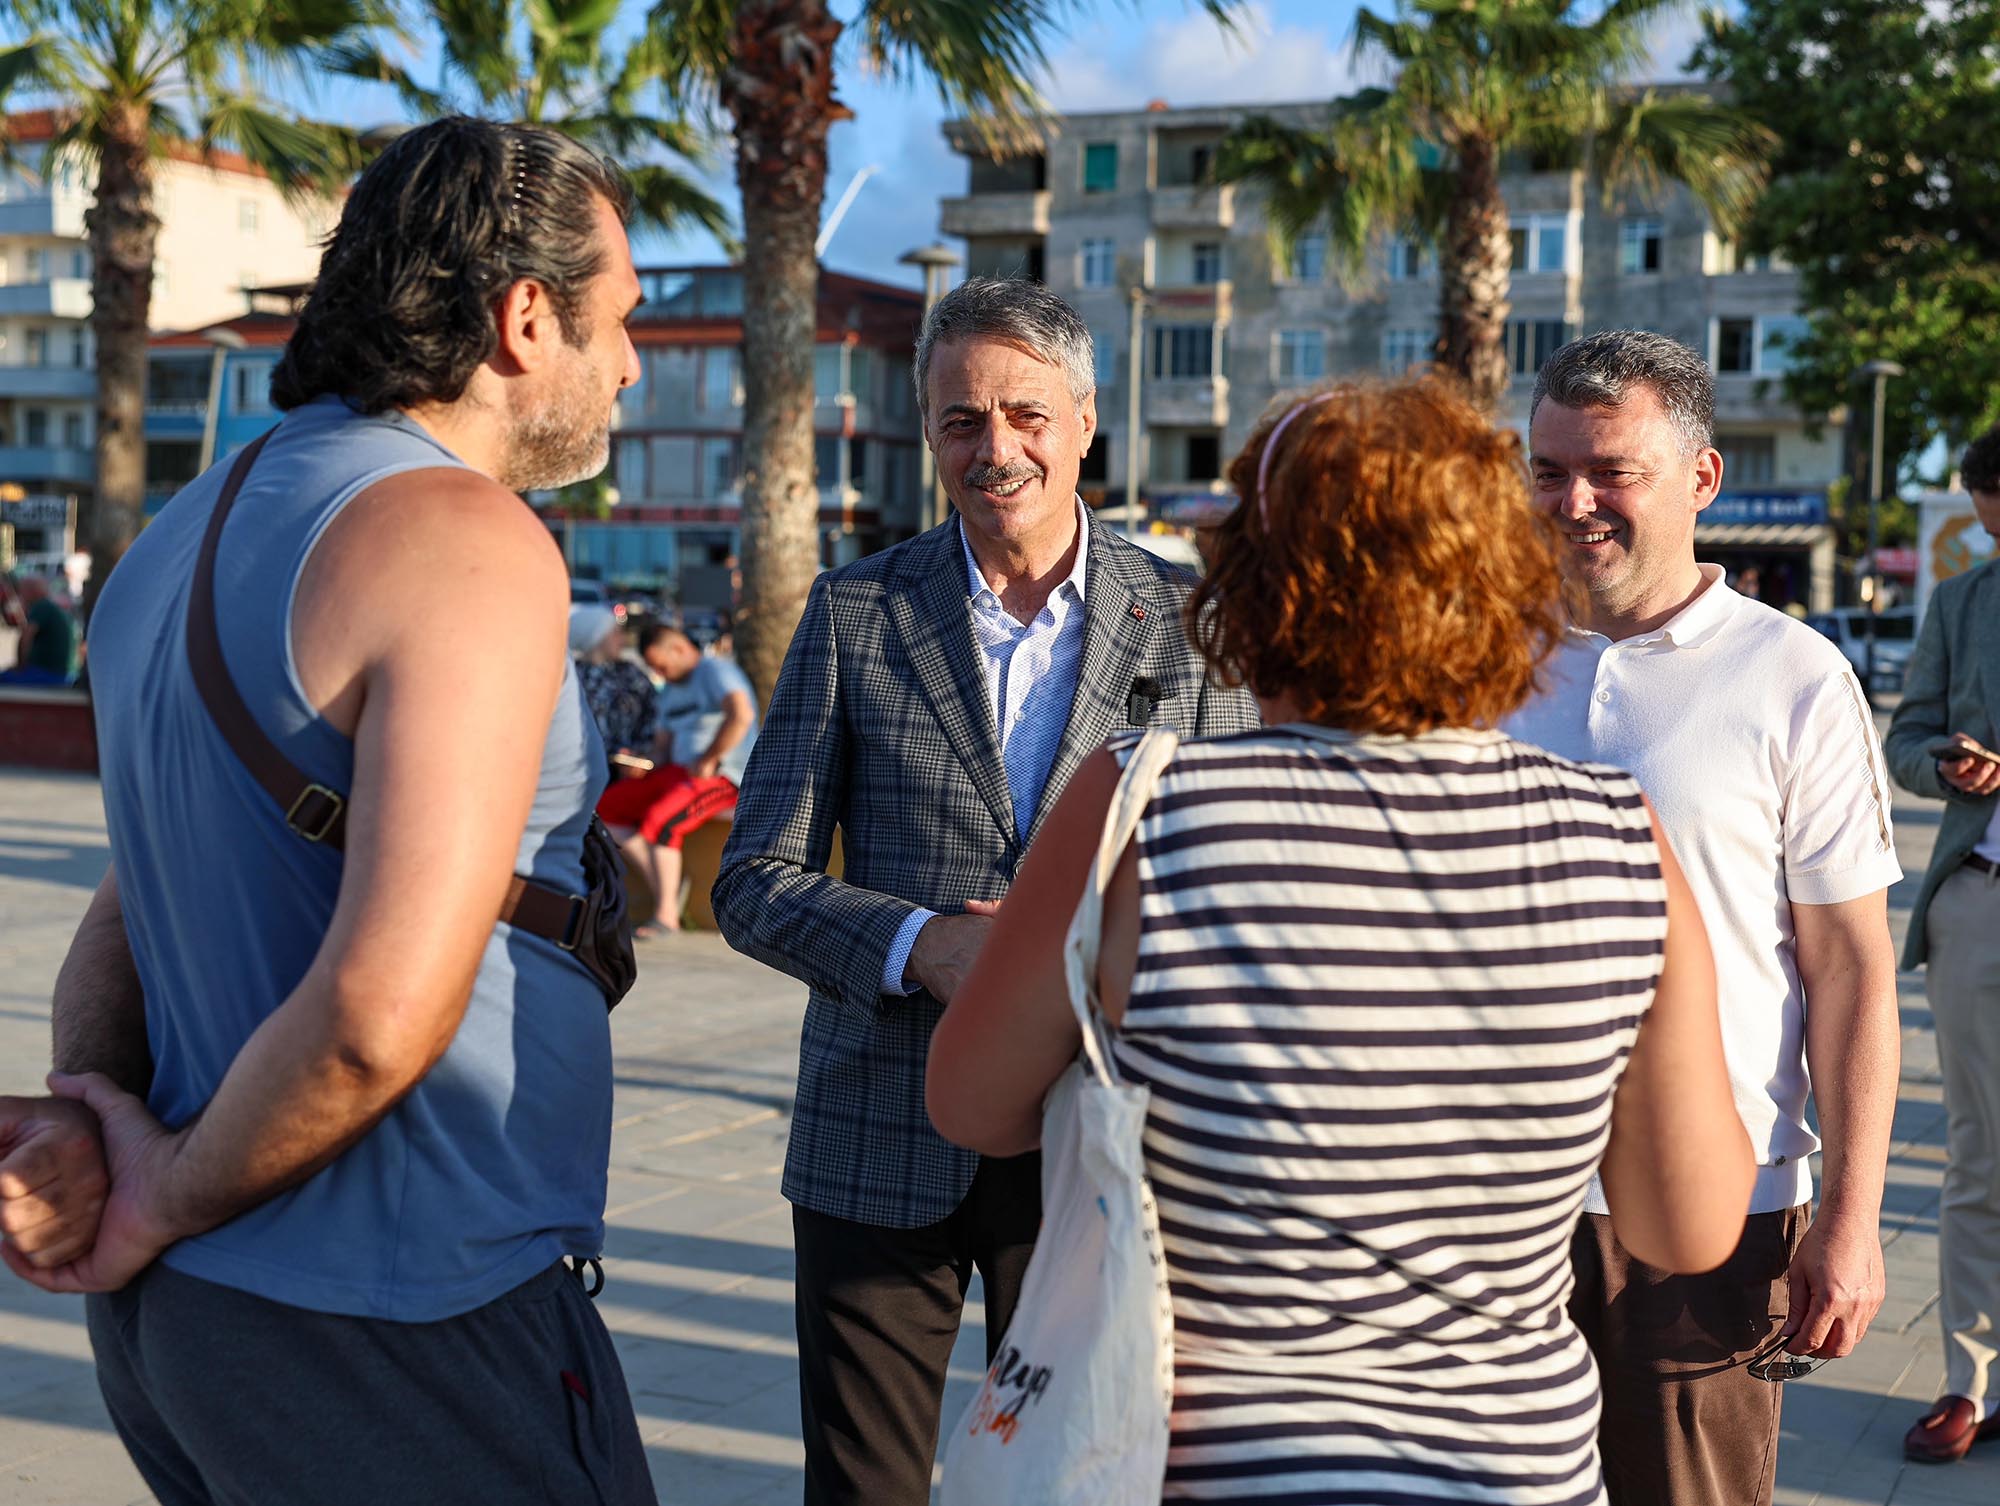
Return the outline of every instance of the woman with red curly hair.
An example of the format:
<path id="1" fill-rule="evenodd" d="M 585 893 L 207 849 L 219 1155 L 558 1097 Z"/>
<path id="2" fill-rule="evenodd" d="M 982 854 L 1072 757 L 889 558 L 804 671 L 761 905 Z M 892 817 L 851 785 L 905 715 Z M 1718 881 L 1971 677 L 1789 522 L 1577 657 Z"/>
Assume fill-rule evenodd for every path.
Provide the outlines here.
<path id="1" fill-rule="evenodd" d="M 1556 554 L 1530 505 L 1521 448 L 1440 379 L 1333 387 L 1268 413 L 1230 469 L 1241 503 L 1215 534 L 1212 570 L 1190 603 L 1190 629 L 1215 674 L 1258 695 L 1265 728 L 1178 747 L 1105 891 L 1098 986 L 1122 1075 L 1151 1089 L 1145 1145 L 1174 1294 L 1176 1387 L 1164 1498 L 1591 1504 L 1604 1498 L 1595 1441 L 1599 1391 L 1590 1351 L 1567 1315 L 1570 1240 L 1591 1176 L 1601 1170 L 1621 1240 L 1670 1270 L 1708 1269 L 1737 1243 L 1752 1161 L 1728 1092 L 1706 936 L 1682 875 L 1629 775 L 1556 757 L 1496 730 L 1529 693 L 1563 623 Z M 992 1156 L 1036 1147 L 1043 1096 L 1080 1048 L 1060 957 L 1130 745 L 1114 744 L 1082 767 L 1031 853 L 975 969 L 936 1029 L 927 1100 L 942 1133 Z"/>

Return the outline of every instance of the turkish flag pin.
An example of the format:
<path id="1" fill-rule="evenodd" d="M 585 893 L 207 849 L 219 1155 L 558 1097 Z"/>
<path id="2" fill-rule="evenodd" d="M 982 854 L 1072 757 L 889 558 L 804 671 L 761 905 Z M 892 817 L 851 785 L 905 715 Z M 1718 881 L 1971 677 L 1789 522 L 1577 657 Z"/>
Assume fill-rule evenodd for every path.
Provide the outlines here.
<path id="1" fill-rule="evenodd" d="M 1130 608 L 1131 616 L 1136 620 L 1143 621 L 1146 615 L 1143 607 L 1135 605 Z"/>

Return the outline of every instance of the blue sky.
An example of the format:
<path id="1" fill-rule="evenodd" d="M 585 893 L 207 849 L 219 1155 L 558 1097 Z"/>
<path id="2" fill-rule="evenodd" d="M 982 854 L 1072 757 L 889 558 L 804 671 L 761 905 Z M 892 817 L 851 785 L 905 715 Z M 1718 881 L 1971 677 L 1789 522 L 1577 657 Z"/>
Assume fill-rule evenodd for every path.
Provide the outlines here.
<path id="1" fill-rule="evenodd" d="M 1065 34 L 1045 38 L 1051 68 L 1039 86 L 1054 107 L 1063 111 L 1138 109 L 1155 98 L 1174 106 L 1330 99 L 1363 83 L 1352 66 L 1349 43 L 1358 0 L 1253 0 L 1233 37 L 1196 6 L 1176 0 L 1098 0 Z M 844 52 L 837 78 L 839 96 L 856 114 L 833 129 L 826 207 L 830 212 L 854 174 L 867 165 L 876 166 L 829 245 L 823 261 L 832 268 L 914 287 L 921 281 L 916 269 L 897 265 L 902 252 L 937 239 L 937 200 L 965 191 L 965 163 L 945 146 L 939 127 L 947 114 L 928 84 L 901 85 L 861 72 Z M 711 236 L 697 232 L 673 237 L 643 237 L 634 249 L 642 263 L 718 260 L 721 254 Z M 1655 32 L 1653 77 L 1677 76 L 1697 33 L 1692 5 Z M 397 114 L 386 92 L 356 88 L 321 103 L 363 127 Z M 734 181 L 725 137 L 709 180 L 711 191 L 735 209 Z M 852 16 L 857 0 L 834 0 L 836 15 Z"/>

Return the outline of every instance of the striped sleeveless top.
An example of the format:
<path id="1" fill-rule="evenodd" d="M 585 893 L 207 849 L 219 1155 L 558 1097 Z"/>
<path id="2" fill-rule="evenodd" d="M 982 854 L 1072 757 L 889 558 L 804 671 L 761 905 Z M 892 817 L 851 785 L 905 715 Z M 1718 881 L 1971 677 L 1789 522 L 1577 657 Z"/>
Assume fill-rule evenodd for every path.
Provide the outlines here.
<path id="1" fill-rule="evenodd" d="M 1288 727 L 1190 743 L 1179 750 L 1138 830 L 1142 934 L 1132 993 L 1116 1050 L 1120 1070 L 1152 1089 L 1145 1147 L 1171 1273 L 1177 1384 L 1166 1499 L 1397 1505 L 1449 1501 L 1585 1506 L 1603 1499 L 1595 1437 L 1600 1395 L 1592 1356 L 1567 1315 L 1571 1235 L 1608 1137 L 1611 1096 L 1662 968 L 1666 893 L 1646 810 L 1629 775 L 1565 760 L 1497 733 L 1451 731 L 1404 739 Z"/>

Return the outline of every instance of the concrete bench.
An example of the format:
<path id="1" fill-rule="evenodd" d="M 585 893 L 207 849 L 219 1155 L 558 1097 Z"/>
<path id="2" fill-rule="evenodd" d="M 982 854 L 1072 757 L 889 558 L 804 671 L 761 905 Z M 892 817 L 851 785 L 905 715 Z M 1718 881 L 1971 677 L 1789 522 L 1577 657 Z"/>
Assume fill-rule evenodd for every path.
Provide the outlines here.
<path id="1" fill-rule="evenodd" d="M 14 765 L 45 769 L 93 773 L 98 769 L 93 712 L 89 695 L 83 689 L 0 685 L 0 765 Z"/>
<path id="2" fill-rule="evenodd" d="M 682 924 L 689 929 L 718 931 L 711 902 L 712 887 L 718 875 L 722 853 L 733 826 L 733 817 L 725 815 L 703 823 L 683 840 L 683 886 Z M 644 876 L 627 868 L 628 911 L 637 921 L 654 913 L 654 898 Z M 836 829 L 826 872 L 839 878 L 844 870 L 844 856 L 840 831 Z"/>

